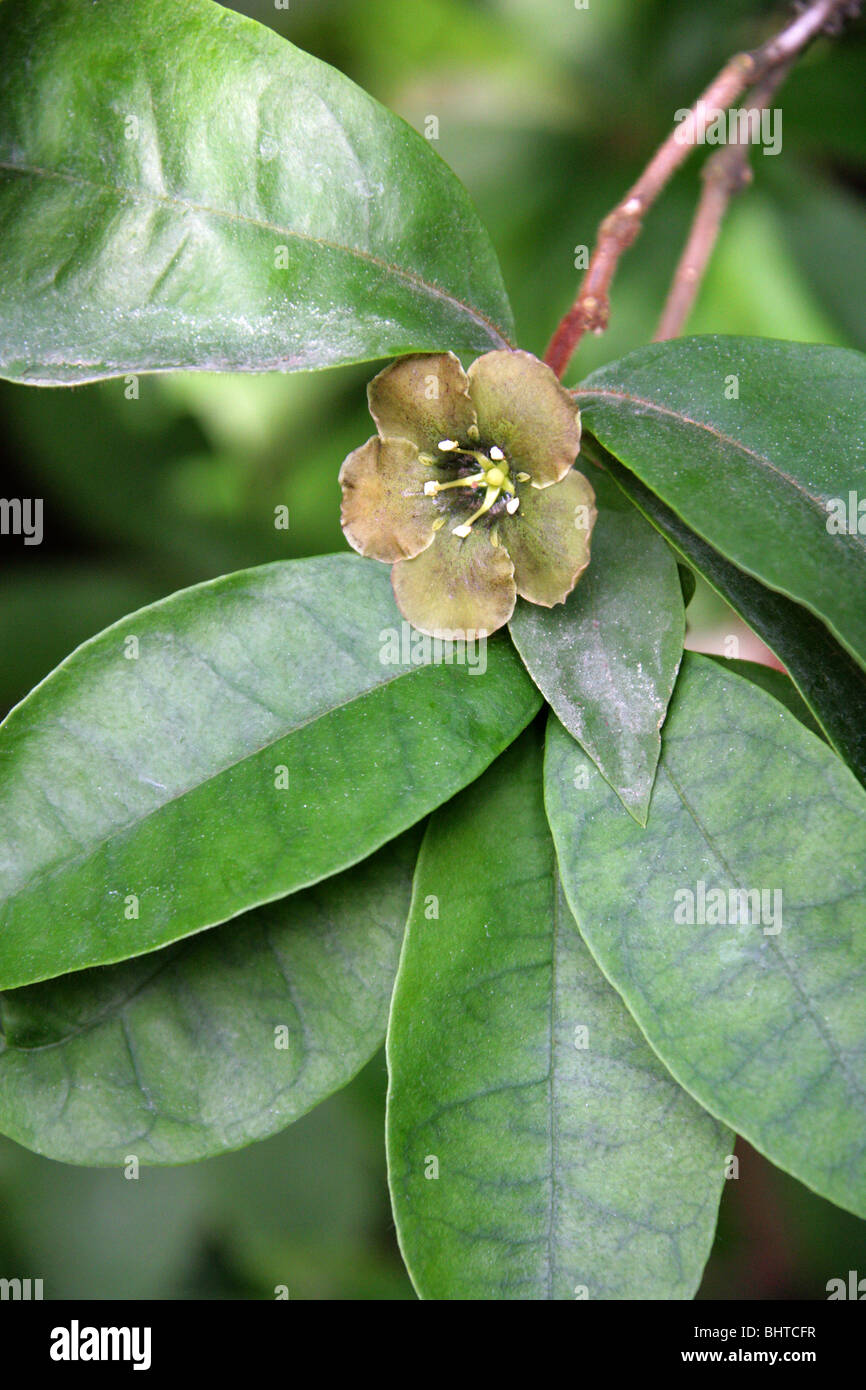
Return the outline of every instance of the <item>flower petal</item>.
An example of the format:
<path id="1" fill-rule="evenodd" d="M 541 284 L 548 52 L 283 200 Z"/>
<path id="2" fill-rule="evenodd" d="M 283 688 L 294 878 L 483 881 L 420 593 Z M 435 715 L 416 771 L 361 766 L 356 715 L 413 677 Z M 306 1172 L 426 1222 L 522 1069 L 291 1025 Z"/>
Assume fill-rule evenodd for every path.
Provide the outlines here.
<path id="1" fill-rule="evenodd" d="M 339 478 L 343 491 L 341 522 L 347 541 L 361 554 L 383 561 L 392 562 L 416 555 L 429 546 L 433 538 L 437 510 L 431 499 L 423 494 L 424 483 L 432 477 L 430 467 L 420 462 L 416 447 L 405 439 L 384 439 L 374 436 L 348 456 L 341 467 Z"/>
<path id="2" fill-rule="evenodd" d="M 563 481 L 547 489 L 526 488 L 521 491 L 519 511 L 502 526 L 502 541 L 514 563 L 517 592 L 532 603 L 550 607 L 565 600 L 589 562 L 591 531 L 597 515 L 594 492 L 588 480 L 580 472 L 572 471 Z"/>
<path id="3" fill-rule="evenodd" d="M 446 458 L 436 449 L 439 441 L 452 438 L 466 443 L 468 427 L 476 423 L 475 409 L 469 397 L 467 377 L 457 357 L 451 352 L 442 354 L 416 354 L 399 359 L 376 376 L 368 386 L 369 408 L 381 436 L 409 439 L 420 449 L 431 453 L 439 459 Z"/>
<path id="4" fill-rule="evenodd" d="M 516 600 L 513 565 L 504 548 L 492 545 L 488 528 L 477 527 L 462 541 L 447 529 L 440 532 L 431 546 L 415 558 L 396 563 L 391 573 L 396 602 L 403 615 L 414 627 L 432 636 L 446 637 L 454 633 L 477 635 L 489 634 L 505 624 L 512 614 Z"/>
<path id="5" fill-rule="evenodd" d="M 482 443 L 497 445 L 503 449 L 514 470 L 528 471 L 535 487 L 546 487 L 561 480 L 572 466 L 578 453 L 581 433 L 579 414 L 573 401 L 552 370 L 530 353 L 520 350 L 496 350 L 483 355 L 470 366 L 468 374 L 470 396 L 476 408 Z"/>

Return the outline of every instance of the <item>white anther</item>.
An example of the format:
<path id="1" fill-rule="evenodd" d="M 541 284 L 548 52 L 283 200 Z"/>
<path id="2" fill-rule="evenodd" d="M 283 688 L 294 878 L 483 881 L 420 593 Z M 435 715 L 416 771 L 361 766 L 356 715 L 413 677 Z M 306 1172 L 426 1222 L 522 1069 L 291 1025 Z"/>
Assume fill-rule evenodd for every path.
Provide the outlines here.
<path id="1" fill-rule="evenodd" d="M 438 442 L 438 449 L 444 452 L 453 451 L 459 448 L 459 441 L 448 439 L 444 439 Z"/>
<path id="2" fill-rule="evenodd" d="M 513 515 L 519 508 L 519 498 L 515 496 L 510 499 L 506 504 L 506 510 L 509 515 Z"/>
<path id="3" fill-rule="evenodd" d="M 461 538 L 465 538 L 469 536 L 471 531 L 471 526 L 464 524 L 454 528 L 453 527 L 452 534 Z"/>
<path id="4" fill-rule="evenodd" d="M 424 483 L 424 496 L 434 496 L 438 493 L 440 484 L 436 481 L 432 480 Z"/>
<path id="5" fill-rule="evenodd" d="M 505 455 L 501 448 L 495 445 L 490 448 L 489 453 L 490 459 L 497 462 L 504 460 Z"/>

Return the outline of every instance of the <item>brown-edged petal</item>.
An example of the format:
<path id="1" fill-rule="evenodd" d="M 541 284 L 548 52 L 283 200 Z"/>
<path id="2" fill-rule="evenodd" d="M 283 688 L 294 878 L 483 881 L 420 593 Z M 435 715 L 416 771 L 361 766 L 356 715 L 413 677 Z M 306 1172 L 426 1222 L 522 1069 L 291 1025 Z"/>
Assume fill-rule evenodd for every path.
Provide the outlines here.
<path id="1" fill-rule="evenodd" d="M 495 444 L 503 449 L 514 471 L 527 471 L 536 487 L 546 487 L 559 481 L 573 465 L 579 449 L 581 430 L 576 406 L 551 369 L 530 353 L 520 350 L 495 350 L 477 359 L 468 369 L 469 393 L 477 412 L 481 441 L 487 445 Z"/>
<path id="2" fill-rule="evenodd" d="M 574 471 L 554 486 L 540 490 L 528 486 L 520 490 L 520 509 L 501 527 L 501 542 L 507 549 L 514 563 L 515 580 L 518 593 L 532 603 L 550 607 L 565 600 L 589 562 L 591 530 L 597 516 L 594 492 L 588 480 L 580 472 Z"/>
<path id="3" fill-rule="evenodd" d="M 414 627 L 432 636 L 447 637 L 452 634 L 477 635 L 489 634 L 505 624 L 512 614 L 516 599 L 513 564 L 504 549 L 491 543 L 489 529 L 478 526 L 462 541 L 447 529 L 438 532 L 433 544 L 415 558 L 396 563 L 391 573 L 396 602 L 403 615 Z"/>
<path id="4" fill-rule="evenodd" d="M 476 423 L 475 409 L 469 397 L 467 378 L 457 357 L 451 352 L 442 354 L 418 354 L 399 359 L 376 376 L 368 386 L 369 408 L 381 436 L 405 438 L 440 460 L 447 461 L 447 455 L 437 450 L 438 442 L 452 438 L 466 444 L 468 428 Z"/>
<path id="5" fill-rule="evenodd" d="M 384 439 L 374 436 L 350 454 L 343 463 L 339 477 L 343 490 L 341 522 L 345 536 L 354 549 L 377 560 L 391 562 L 417 555 L 432 542 L 437 511 L 431 499 L 423 494 L 424 483 L 431 478 L 431 469 L 419 461 L 417 447 L 405 439 Z"/>

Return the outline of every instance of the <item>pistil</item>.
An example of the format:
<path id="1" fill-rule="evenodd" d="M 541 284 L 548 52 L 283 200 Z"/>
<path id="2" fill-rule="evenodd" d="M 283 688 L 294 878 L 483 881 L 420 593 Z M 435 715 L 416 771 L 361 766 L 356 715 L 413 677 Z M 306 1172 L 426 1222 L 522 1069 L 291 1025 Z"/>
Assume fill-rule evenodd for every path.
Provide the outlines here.
<path id="1" fill-rule="evenodd" d="M 468 521 L 452 529 L 452 533 L 462 539 L 469 536 L 473 523 L 480 517 L 488 512 L 498 498 L 501 488 L 494 486 L 487 486 L 484 501 L 479 509 L 470 517 Z"/>

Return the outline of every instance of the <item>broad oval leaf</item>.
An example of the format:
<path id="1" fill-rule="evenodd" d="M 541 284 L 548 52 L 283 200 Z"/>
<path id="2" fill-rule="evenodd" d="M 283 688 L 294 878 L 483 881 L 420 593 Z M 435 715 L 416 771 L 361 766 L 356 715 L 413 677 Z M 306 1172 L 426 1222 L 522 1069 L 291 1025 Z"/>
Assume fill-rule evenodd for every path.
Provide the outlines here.
<path id="1" fill-rule="evenodd" d="M 363 858 L 467 784 L 523 729 L 541 702 L 508 640 L 466 647 L 409 641 L 393 600 L 387 567 L 353 555 L 271 564 L 196 586 L 132 615 L 80 647 L 0 725 L 4 793 L 0 809 L 0 988 L 11 988 L 73 970 L 139 955 L 333 874 Z"/>
<path id="2" fill-rule="evenodd" d="M 682 656 L 685 622 L 682 587 L 673 553 L 603 472 L 591 470 L 599 513 L 593 532 L 591 564 L 565 603 L 549 610 L 520 601 L 510 624 L 511 635 L 532 677 L 569 732 L 582 744 L 636 820 L 645 823 L 660 747 L 660 730 Z"/>
<path id="3" fill-rule="evenodd" d="M 130 1152 L 146 1163 L 186 1163 L 252 1143 L 280 1130 L 348 1082 L 382 1044 L 407 912 L 419 833 L 411 831 L 353 869 L 187 941 L 112 967 L 83 971 L 0 995 L 0 1130 L 27 1147 L 56 1160 L 94 1165 L 122 1164 Z"/>
<path id="4" fill-rule="evenodd" d="M 686 654 L 668 718 L 647 829 L 624 818 L 615 797 L 599 777 L 576 789 L 575 770 L 585 756 L 561 727 L 551 726 L 546 762 L 546 802 L 566 894 L 587 944 L 664 1063 L 690 1094 L 777 1164 L 838 1204 L 866 1216 L 866 1007 L 866 794 L 833 752 L 771 696 L 706 657 Z"/>
<path id="5" fill-rule="evenodd" d="M 759 662 L 737 658 L 728 658 L 716 653 L 703 653 L 723 669 L 750 681 L 785 706 L 796 719 L 821 739 L 825 739 L 825 735 L 787 673 Z"/>
<path id="6" fill-rule="evenodd" d="M 422 137 L 339 73 L 253 21 L 205 0 L 102 0 L 33 0 L 26 5 L 0 5 L 0 216 L 4 237 L 0 292 L 3 333 L 0 374 L 38 384 L 76 383 L 133 371 L 305 369 L 424 350 L 482 351 L 505 344 L 512 320 L 493 248 L 462 186 Z"/>
<path id="7" fill-rule="evenodd" d="M 851 350 L 753 338 L 709 337 L 662 342 L 640 349 L 590 375 L 575 395 L 588 427 L 606 447 L 701 536 L 738 567 L 813 611 L 862 665 L 866 665 L 866 457 L 863 424 L 866 413 L 866 356 Z"/>
<path id="8" fill-rule="evenodd" d="M 694 1293 L 711 1246 L 717 1208 L 733 1137 L 685 1094 L 660 1064 L 584 946 L 562 893 L 542 799 L 541 729 L 534 727 L 471 788 L 431 819 L 420 857 L 388 1030 L 389 1093 L 387 1125 L 390 1187 L 402 1252 L 419 1294 L 438 1299 L 688 1298 Z M 620 820 L 638 829 L 619 807 Z"/>
<path id="9" fill-rule="evenodd" d="M 594 441 L 585 441 L 585 448 L 602 461 L 618 485 L 675 548 L 739 614 L 780 659 L 829 740 L 861 782 L 866 786 L 866 672 L 811 612 L 737 568 L 692 531 L 669 507 Z"/>

